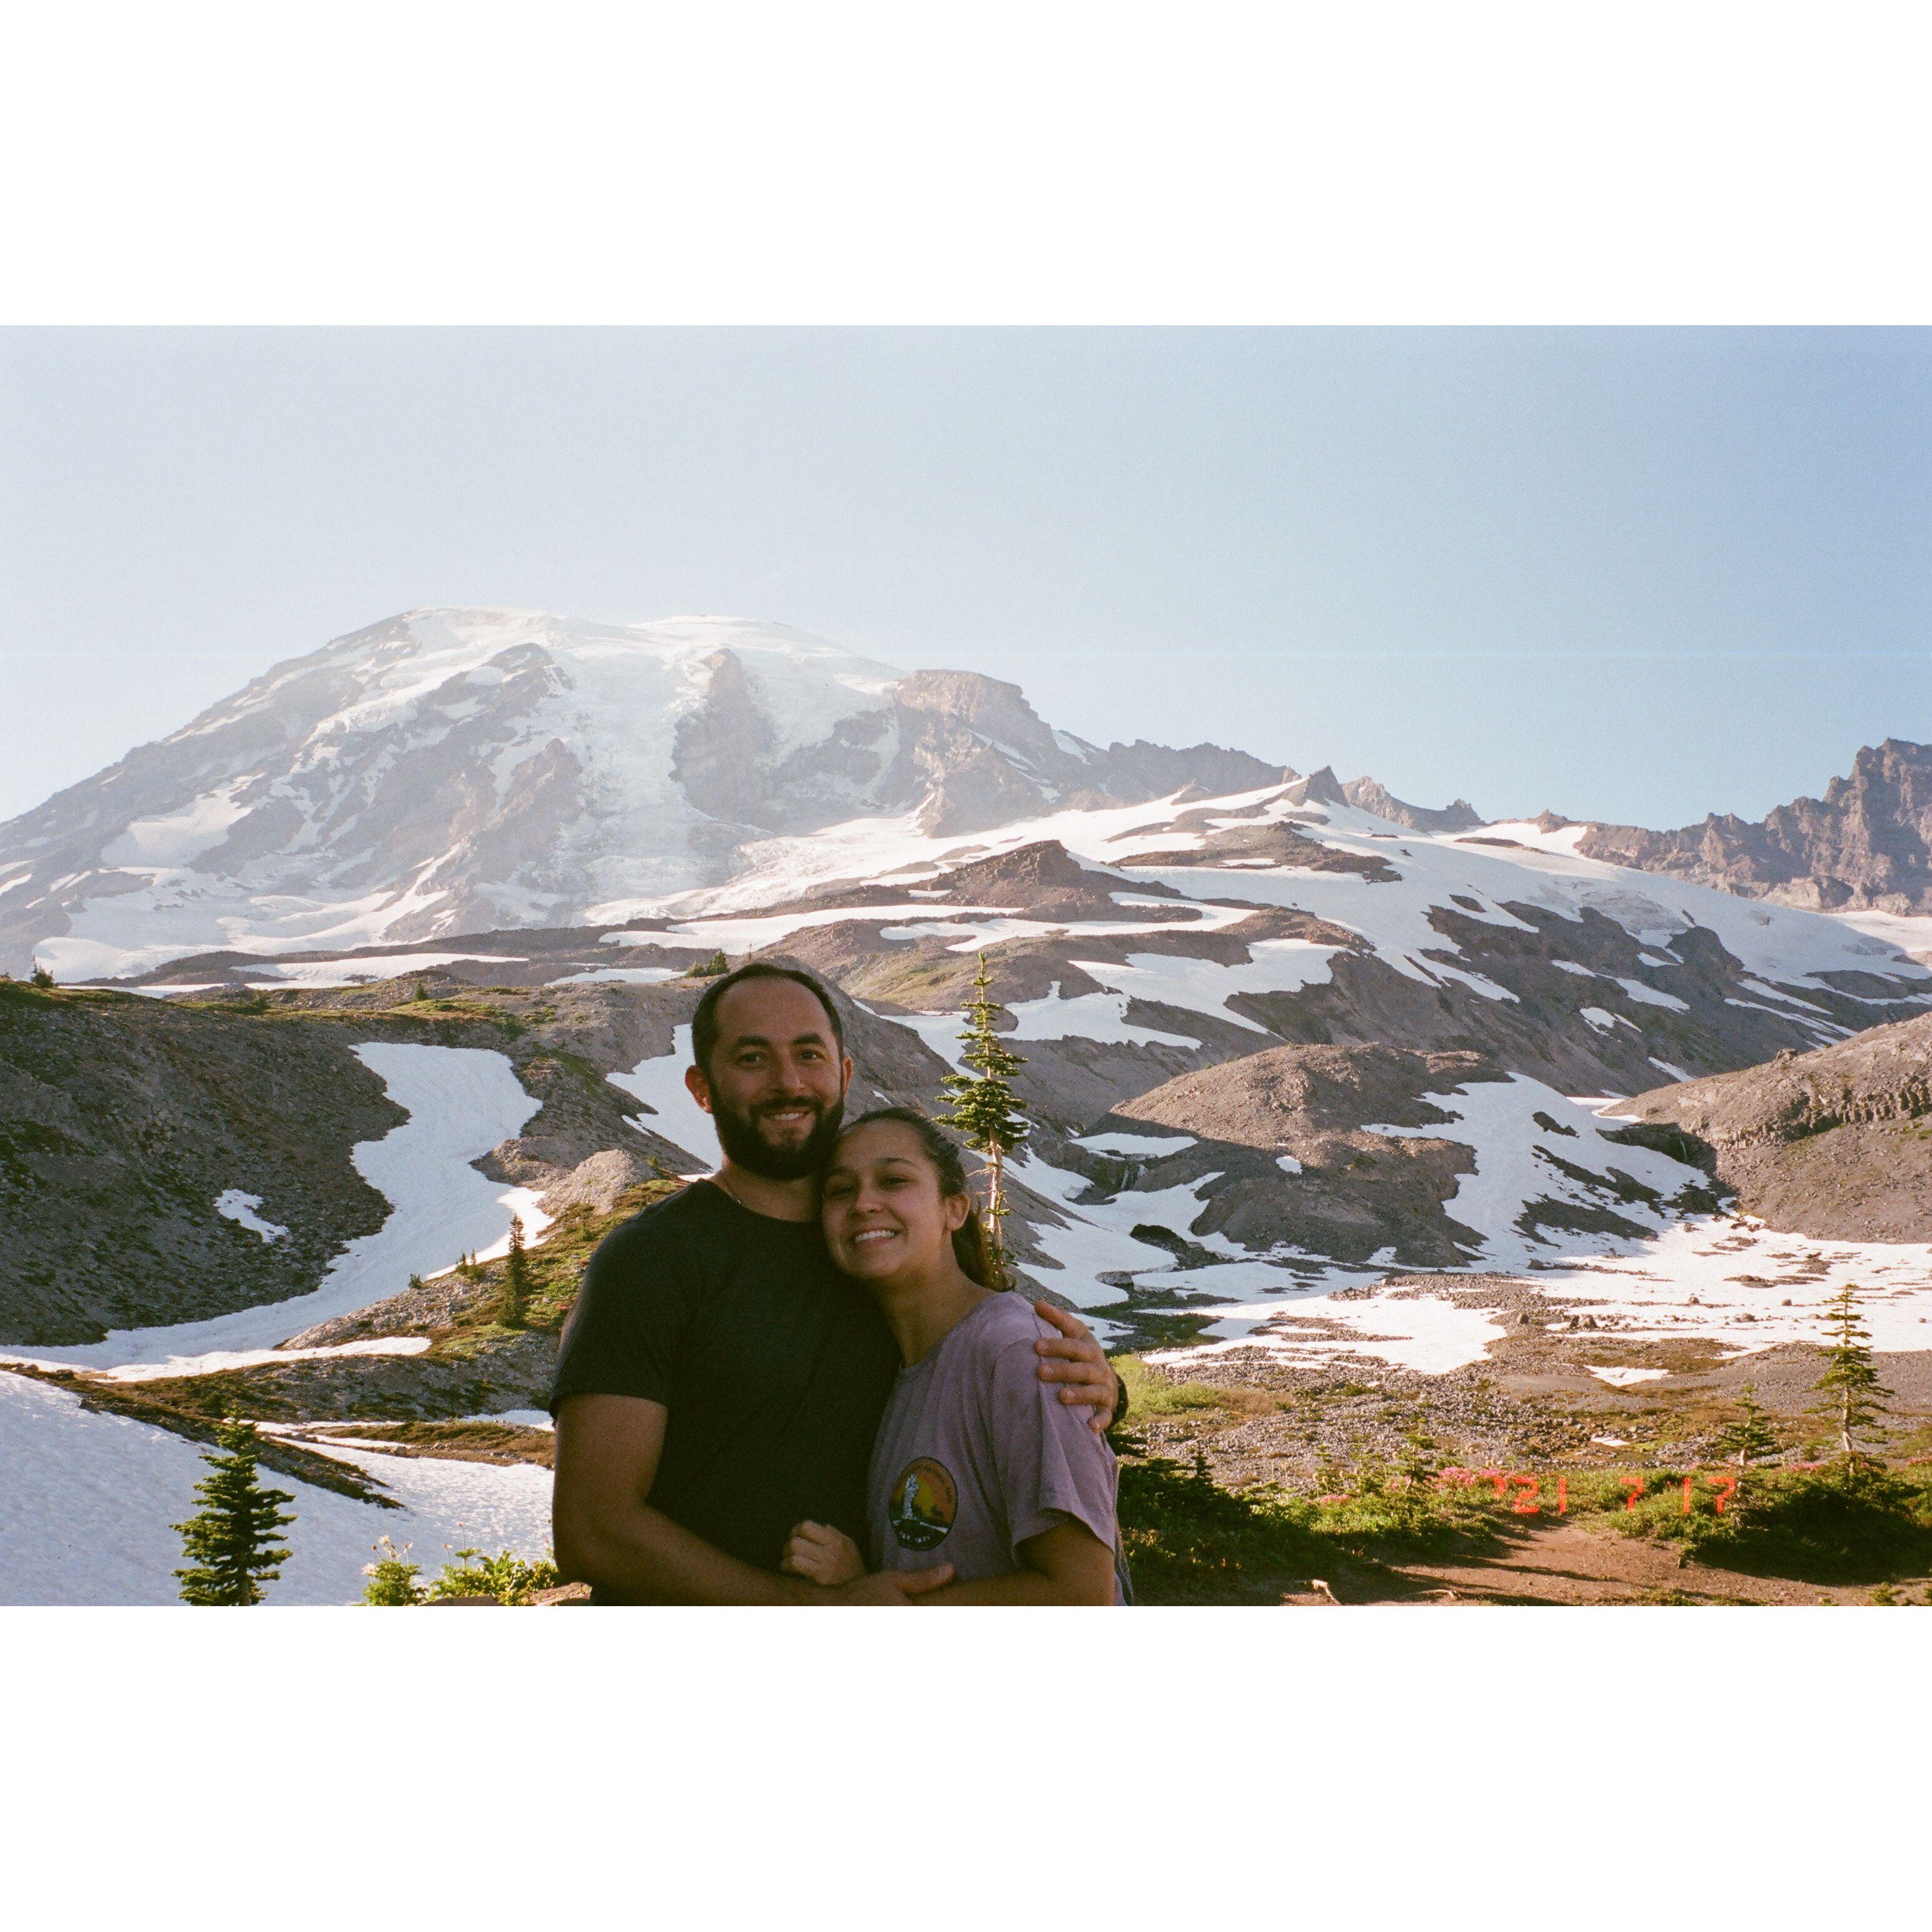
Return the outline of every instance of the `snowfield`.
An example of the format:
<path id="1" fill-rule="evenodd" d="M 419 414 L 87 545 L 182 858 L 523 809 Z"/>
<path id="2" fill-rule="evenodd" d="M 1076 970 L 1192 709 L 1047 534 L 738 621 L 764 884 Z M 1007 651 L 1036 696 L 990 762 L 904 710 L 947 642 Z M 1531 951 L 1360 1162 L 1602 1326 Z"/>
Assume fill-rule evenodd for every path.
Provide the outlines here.
<path id="1" fill-rule="evenodd" d="M 76 1396 L 17 1375 L 0 1374 L 0 1601 L 10 1604 L 159 1604 L 177 1602 L 182 1540 L 172 1526 L 194 1511 L 194 1485 L 209 1472 L 199 1445 L 140 1422 L 85 1409 Z M 292 1556 L 264 1594 L 269 1604 L 340 1604 L 359 1600 L 378 1538 L 413 1544 L 410 1556 L 432 1576 L 458 1547 L 509 1548 L 530 1558 L 543 1556 L 549 1544 L 550 1472 L 530 1465 L 484 1465 L 340 1449 L 331 1453 L 374 1474 L 403 1507 L 387 1510 L 263 1470 L 266 1481 L 292 1493 L 295 1517 L 283 1538 Z"/>

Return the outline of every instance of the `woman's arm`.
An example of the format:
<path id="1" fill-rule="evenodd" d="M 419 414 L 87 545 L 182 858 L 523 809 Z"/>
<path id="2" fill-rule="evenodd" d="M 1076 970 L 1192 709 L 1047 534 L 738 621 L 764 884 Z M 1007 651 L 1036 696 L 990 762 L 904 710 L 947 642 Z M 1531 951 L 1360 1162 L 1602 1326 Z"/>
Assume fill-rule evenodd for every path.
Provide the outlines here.
<path id="1" fill-rule="evenodd" d="M 1112 1605 L 1115 1600 L 1114 1553 L 1082 1522 L 1068 1519 L 1019 1544 L 1018 1552 L 1024 1568 L 1003 1576 L 952 1585 L 919 1598 L 922 1604 L 1039 1604 Z"/>

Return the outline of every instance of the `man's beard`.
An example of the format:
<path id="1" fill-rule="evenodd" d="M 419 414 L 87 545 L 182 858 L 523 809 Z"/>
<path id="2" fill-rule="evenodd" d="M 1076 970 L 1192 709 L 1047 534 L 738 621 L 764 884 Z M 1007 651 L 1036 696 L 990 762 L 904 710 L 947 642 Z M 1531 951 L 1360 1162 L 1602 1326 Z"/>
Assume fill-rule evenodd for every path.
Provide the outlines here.
<path id="1" fill-rule="evenodd" d="M 826 1104 L 808 1100 L 772 1103 L 746 1114 L 728 1108 L 714 1092 L 712 1106 L 714 1126 L 724 1153 L 733 1164 L 765 1178 L 788 1182 L 815 1175 L 824 1168 L 842 1122 L 842 1100 Z M 815 1109 L 818 1117 L 809 1134 L 794 1146 L 776 1148 L 764 1138 L 758 1123 L 765 1112 L 790 1110 L 802 1106 Z"/>

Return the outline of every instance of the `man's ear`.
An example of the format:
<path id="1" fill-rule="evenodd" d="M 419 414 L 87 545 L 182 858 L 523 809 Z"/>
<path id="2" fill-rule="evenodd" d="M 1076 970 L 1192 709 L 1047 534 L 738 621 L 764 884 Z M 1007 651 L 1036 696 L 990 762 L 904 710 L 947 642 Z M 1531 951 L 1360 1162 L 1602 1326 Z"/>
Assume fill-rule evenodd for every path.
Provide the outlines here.
<path id="1" fill-rule="evenodd" d="M 708 1114 L 712 1111 L 707 1076 L 702 1068 L 694 1064 L 685 1070 L 684 1082 L 688 1090 L 698 1105 Z"/>
<path id="2" fill-rule="evenodd" d="M 842 1078 L 841 1096 L 842 1101 L 849 1090 L 854 1072 L 854 1063 L 849 1054 L 842 1057 Z"/>

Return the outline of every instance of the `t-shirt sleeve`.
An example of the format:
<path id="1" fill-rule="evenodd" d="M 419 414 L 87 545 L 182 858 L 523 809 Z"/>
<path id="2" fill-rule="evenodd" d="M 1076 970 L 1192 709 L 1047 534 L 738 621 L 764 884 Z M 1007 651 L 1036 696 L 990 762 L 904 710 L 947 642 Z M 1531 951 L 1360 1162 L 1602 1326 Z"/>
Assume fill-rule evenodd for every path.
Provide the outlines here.
<path id="1" fill-rule="evenodd" d="M 673 1232 L 648 1226 L 616 1229 L 599 1245 L 586 1268 L 582 1286 L 563 1331 L 548 1407 L 554 1416 L 566 1398 L 579 1394 L 634 1396 L 670 1406 L 675 1365 L 698 1283 L 688 1246 Z"/>
<path id="2" fill-rule="evenodd" d="M 1068 1518 L 1082 1522 L 1110 1550 L 1118 1546 L 1115 1462 L 1112 1450 L 1087 1425 L 1086 1412 L 1058 1401 L 1058 1384 L 1042 1382 L 1037 1373 L 1040 1359 L 1029 1338 L 1008 1342 L 998 1350 L 988 1381 L 992 1457 L 1016 1564 L 1022 1544 Z"/>

